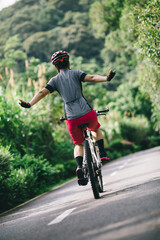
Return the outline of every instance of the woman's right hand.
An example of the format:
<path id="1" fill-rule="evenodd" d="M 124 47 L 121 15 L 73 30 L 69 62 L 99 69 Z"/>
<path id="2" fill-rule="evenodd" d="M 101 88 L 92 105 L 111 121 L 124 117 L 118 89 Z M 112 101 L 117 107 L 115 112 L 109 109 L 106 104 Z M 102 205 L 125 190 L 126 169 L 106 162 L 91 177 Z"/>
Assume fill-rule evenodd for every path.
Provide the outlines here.
<path id="1" fill-rule="evenodd" d="M 21 101 L 18 103 L 22 106 L 20 107 L 29 108 L 31 107 L 31 104 L 30 103 L 26 103 L 26 102 L 20 99 L 19 101 Z"/>

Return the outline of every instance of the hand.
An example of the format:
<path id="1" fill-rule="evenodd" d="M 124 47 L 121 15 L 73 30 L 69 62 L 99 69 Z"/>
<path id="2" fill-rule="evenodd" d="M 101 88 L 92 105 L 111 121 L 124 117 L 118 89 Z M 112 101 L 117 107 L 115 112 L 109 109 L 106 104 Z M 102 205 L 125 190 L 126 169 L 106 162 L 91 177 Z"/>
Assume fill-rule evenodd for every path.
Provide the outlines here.
<path id="1" fill-rule="evenodd" d="M 111 79 L 115 76 L 116 72 L 117 71 L 112 72 L 114 71 L 110 70 L 109 75 L 107 77 L 107 81 L 111 81 Z"/>
<path id="2" fill-rule="evenodd" d="M 30 103 L 26 103 L 26 102 L 20 99 L 19 101 L 21 101 L 18 103 L 22 106 L 20 107 L 29 108 L 31 107 L 31 104 Z"/>

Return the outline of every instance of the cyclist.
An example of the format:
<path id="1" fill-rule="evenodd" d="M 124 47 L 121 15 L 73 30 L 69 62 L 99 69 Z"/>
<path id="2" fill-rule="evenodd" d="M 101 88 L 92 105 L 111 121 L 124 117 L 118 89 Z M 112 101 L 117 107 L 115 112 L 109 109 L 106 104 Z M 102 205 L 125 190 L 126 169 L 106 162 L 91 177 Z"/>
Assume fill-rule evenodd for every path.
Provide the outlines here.
<path id="1" fill-rule="evenodd" d="M 84 137 L 82 131 L 77 127 L 81 124 L 85 123 L 89 123 L 89 128 L 92 132 L 93 137 L 97 144 L 99 148 L 102 161 L 109 159 L 104 149 L 104 143 L 102 133 L 100 129 L 100 125 L 97 119 L 96 112 L 93 110 L 84 97 L 82 91 L 82 82 L 89 82 L 96 83 L 110 81 L 115 75 L 116 71 L 110 71 L 108 76 L 92 75 L 87 74 L 80 70 L 70 70 L 69 54 L 65 51 L 57 51 L 52 55 L 51 60 L 52 64 L 57 68 L 58 74 L 50 79 L 46 86 L 35 95 L 32 100 L 28 103 L 22 100 L 18 103 L 25 108 L 29 108 L 38 102 L 43 98 L 50 93 L 54 91 L 58 91 L 63 100 L 64 104 L 66 123 L 69 133 L 75 145 L 74 152 L 74 156 L 76 160 L 77 166 L 76 172 L 78 180 L 79 185 L 85 185 L 84 174 L 82 170 L 83 154 L 83 145 Z"/>

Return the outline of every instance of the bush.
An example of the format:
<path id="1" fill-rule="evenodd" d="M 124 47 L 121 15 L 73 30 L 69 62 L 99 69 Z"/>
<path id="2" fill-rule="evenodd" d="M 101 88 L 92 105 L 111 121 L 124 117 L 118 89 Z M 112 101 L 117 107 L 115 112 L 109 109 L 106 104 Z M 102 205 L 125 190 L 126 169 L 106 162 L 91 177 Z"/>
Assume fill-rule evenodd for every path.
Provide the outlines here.
<path id="1" fill-rule="evenodd" d="M 13 157 L 7 148 L 2 147 L 0 151 L 0 160 L 2 160 L 0 163 L 0 173 L 4 172 L 0 176 L 0 186 L 1 190 L 0 195 L 0 205 L 1 207 L 0 212 L 1 212 L 19 204 L 35 196 L 44 192 L 50 187 L 59 182 L 74 175 L 75 173 L 75 160 L 67 161 L 66 162 L 57 164 L 53 167 L 45 158 L 44 160 L 42 156 L 36 157 L 32 155 L 25 154 L 22 158 L 20 154 Z"/>
<path id="2" fill-rule="evenodd" d="M 113 141 L 109 144 L 109 148 L 107 150 L 108 155 L 111 161 L 112 160 L 113 160 L 122 156 L 127 155 L 134 152 L 138 150 L 138 146 L 137 146 L 134 144 L 130 142 L 125 141 L 121 139 L 117 139 Z"/>
<path id="3" fill-rule="evenodd" d="M 149 139 L 149 148 L 155 147 L 156 146 L 160 146 L 160 136 L 151 136 L 147 139 Z"/>
<path id="4" fill-rule="evenodd" d="M 9 177 L 6 181 L 6 191 L 3 196 L 4 202 L 6 203 L 2 206 L 6 209 L 11 208 L 9 207 L 15 206 L 29 199 L 29 197 L 33 196 L 29 192 L 33 189 L 36 179 L 36 178 L 33 174 L 32 170 L 30 169 L 24 169 L 20 168 L 18 169 L 14 169 L 11 173 Z M 27 180 L 31 179 L 30 180 L 30 181 Z"/>
<path id="5" fill-rule="evenodd" d="M 71 158 L 72 160 L 74 148 L 72 143 L 71 145 L 71 142 L 68 141 L 68 138 L 65 142 L 61 142 L 63 141 L 56 143 L 56 148 L 54 152 L 54 153 L 55 158 L 56 156 L 57 162 L 68 162 Z"/>
<path id="6" fill-rule="evenodd" d="M 0 177 L 3 178 L 7 177 L 8 176 L 11 169 L 11 162 L 13 161 L 13 157 L 9 151 L 9 147 L 6 147 L 0 146 Z"/>
<path id="7" fill-rule="evenodd" d="M 20 169 L 32 171 L 35 179 L 36 177 L 36 187 L 40 188 L 43 184 L 47 185 L 49 183 L 51 184 L 56 182 L 56 180 L 55 178 L 58 172 L 56 170 L 45 158 L 44 160 L 42 156 L 36 157 L 33 155 L 29 155 L 27 154 L 22 157 L 20 155 L 16 157 L 16 159 L 13 164 L 14 168 L 16 169 Z"/>
<path id="8" fill-rule="evenodd" d="M 12 153 L 19 152 L 23 155 L 26 153 L 32 154 L 33 152 L 37 156 L 44 155 L 44 158 L 51 159 L 53 158 L 55 147 L 54 140 L 52 134 L 52 129 L 50 125 L 49 121 L 44 118 L 45 112 L 37 113 L 35 115 L 35 109 L 32 109 L 32 111 L 21 109 L 18 105 L 18 100 L 12 100 L 14 99 L 9 100 L 5 94 L 0 91 L 0 140 L 3 146 L 11 145 L 10 150 Z"/>
<path id="9" fill-rule="evenodd" d="M 24 140 L 23 133 L 23 129 L 24 127 L 22 121 L 21 122 L 20 109 L 14 106 L 13 99 L 11 103 L 8 102 L 7 99 L 1 91 L 0 92 L 0 136 L 1 142 L 3 145 L 4 146 L 11 145 L 11 148 L 17 148 L 18 151 L 21 151 L 21 144 L 23 144 Z"/>
<path id="10" fill-rule="evenodd" d="M 57 164 L 54 166 L 54 170 L 55 169 L 59 172 L 58 176 L 59 174 L 59 180 L 66 179 L 70 177 L 75 175 L 76 164 L 75 160 L 67 160 L 62 163 Z"/>
<path id="11" fill-rule="evenodd" d="M 120 127 L 121 135 L 123 139 L 133 142 L 138 145 L 142 145 L 140 144 L 147 138 L 149 133 L 150 133 L 150 127 L 148 122 L 146 118 L 142 117 L 143 118 L 130 118 L 124 117 L 126 118 L 121 119 L 119 123 Z"/>
<path id="12" fill-rule="evenodd" d="M 13 158 L 14 157 L 10 154 L 9 149 L 9 147 L 6 147 L 6 148 L 2 146 L 0 146 L 0 190 L 1 188 L 0 195 L 0 205 L 3 211 L 4 206 L 6 203 L 6 199 L 4 197 L 7 192 L 7 180 L 11 171 L 11 165 Z"/>

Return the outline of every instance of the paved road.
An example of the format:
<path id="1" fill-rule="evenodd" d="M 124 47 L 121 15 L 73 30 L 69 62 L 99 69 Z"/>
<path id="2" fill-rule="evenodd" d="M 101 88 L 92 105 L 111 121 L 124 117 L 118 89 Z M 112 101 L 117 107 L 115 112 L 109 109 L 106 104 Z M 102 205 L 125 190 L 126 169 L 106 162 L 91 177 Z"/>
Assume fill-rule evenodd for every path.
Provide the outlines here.
<path id="1" fill-rule="evenodd" d="M 90 185 L 83 187 L 77 186 L 76 180 L 74 180 L 35 199 L 1 216 L 0 221 L 0 240 L 90 240 L 160 240 L 160 146 L 152 149 L 127 156 L 110 163 L 103 167 L 104 182 L 105 186 L 105 191 L 98 200 L 94 200 Z"/>

